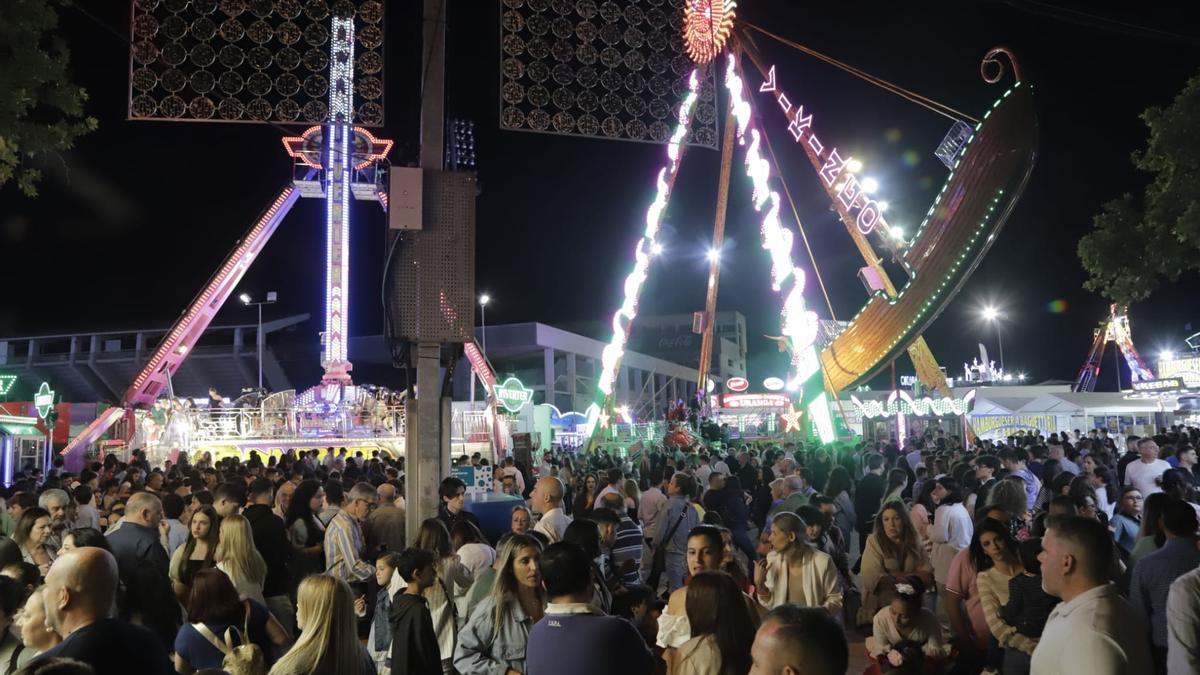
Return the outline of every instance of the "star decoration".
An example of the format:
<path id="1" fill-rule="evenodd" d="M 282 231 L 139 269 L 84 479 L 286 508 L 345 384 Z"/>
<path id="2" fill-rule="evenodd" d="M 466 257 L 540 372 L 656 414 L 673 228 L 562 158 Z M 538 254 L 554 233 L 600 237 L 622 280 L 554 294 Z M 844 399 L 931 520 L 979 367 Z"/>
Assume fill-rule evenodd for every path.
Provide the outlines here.
<path id="1" fill-rule="evenodd" d="M 602 428 L 607 428 L 608 426 L 610 415 L 606 412 L 602 411 L 598 413 L 599 426 Z"/>
<path id="2" fill-rule="evenodd" d="M 789 412 L 781 414 L 781 417 L 785 424 L 784 432 L 799 432 L 801 429 L 800 420 L 803 414 L 801 410 L 792 408 Z"/>

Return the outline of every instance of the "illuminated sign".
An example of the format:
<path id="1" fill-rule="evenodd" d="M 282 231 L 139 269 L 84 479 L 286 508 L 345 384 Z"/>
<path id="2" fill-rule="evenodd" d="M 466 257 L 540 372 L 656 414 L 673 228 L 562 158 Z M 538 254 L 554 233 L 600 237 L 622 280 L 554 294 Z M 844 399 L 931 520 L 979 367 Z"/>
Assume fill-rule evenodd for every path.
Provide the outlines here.
<path id="1" fill-rule="evenodd" d="M 7 395 L 14 385 L 18 378 L 16 375 L 0 375 L 0 395 Z"/>
<path id="2" fill-rule="evenodd" d="M 982 437 L 1000 437 L 1006 435 L 1005 431 L 1028 430 L 1035 429 L 1045 434 L 1057 432 L 1057 418 L 1053 415 L 982 415 L 971 417 L 971 428 L 976 435 Z"/>
<path id="3" fill-rule="evenodd" d="M 526 388 L 516 377 L 509 377 L 505 381 L 494 386 L 493 391 L 496 398 L 507 411 L 514 413 L 532 401 L 534 391 Z"/>
<path id="4" fill-rule="evenodd" d="M 743 392 L 747 390 L 749 386 L 749 382 L 745 378 L 739 377 L 733 377 L 728 379 L 725 385 L 727 389 L 733 392 Z"/>
<path id="5" fill-rule="evenodd" d="M 960 400 L 947 397 L 936 399 L 926 396 L 916 400 L 905 391 L 892 391 L 886 401 L 872 400 L 863 401 L 852 395 L 851 400 L 866 418 L 888 417 L 897 415 L 930 416 L 961 416 L 969 411 L 976 394 L 975 390 L 969 390 Z"/>
<path id="6" fill-rule="evenodd" d="M 1190 356 L 1186 357 L 1160 360 L 1158 364 L 1158 374 L 1160 379 L 1181 378 L 1187 386 L 1200 386 L 1200 357 Z"/>
<path id="7" fill-rule="evenodd" d="M 763 382 L 763 387 L 769 391 L 780 391 L 785 387 L 785 383 L 783 379 L 776 377 L 768 377 Z"/>
<path id="8" fill-rule="evenodd" d="M 790 404 L 789 396 L 783 394 L 730 394 L 722 397 L 722 404 L 724 408 L 788 408 Z"/>
<path id="9" fill-rule="evenodd" d="M 819 172 L 826 189 L 846 208 L 848 213 L 854 214 L 856 226 L 862 234 L 868 234 L 877 229 L 885 233 L 890 232 L 890 227 L 882 213 L 887 207 L 870 196 L 873 181 L 866 179 L 860 182 L 853 172 L 861 163 L 851 158 L 842 158 L 836 148 L 827 148 L 819 139 L 813 130 L 813 113 L 801 104 L 793 104 L 782 90 L 777 89 L 775 67 L 771 66 L 766 80 L 760 87 L 759 92 L 773 94 L 778 104 L 789 121 L 787 128 L 797 143 L 806 146 L 806 151 L 825 162 Z"/>
<path id="10" fill-rule="evenodd" d="M 481 379 L 486 387 L 490 388 L 494 387 L 496 380 L 495 375 L 490 366 L 490 365 L 477 344 L 474 341 L 465 343 L 464 350 L 466 356 L 474 371 Z"/>
<path id="11" fill-rule="evenodd" d="M 1161 391 L 1182 389 L 1187 388 L 1182 377 L 1170 377 L 1151 380 L 1145 380 L 1133 382 L 1132 387 L 1134 391 Z"/>
<path id="12" fill-rule="evenodd" d="M 55 392 L 49 387 L 48 383 L 43 382 L 40 386 L 34 397 L 34 404 L 41 419 L 45 419 L 50 412 L 54 405 Z"/>

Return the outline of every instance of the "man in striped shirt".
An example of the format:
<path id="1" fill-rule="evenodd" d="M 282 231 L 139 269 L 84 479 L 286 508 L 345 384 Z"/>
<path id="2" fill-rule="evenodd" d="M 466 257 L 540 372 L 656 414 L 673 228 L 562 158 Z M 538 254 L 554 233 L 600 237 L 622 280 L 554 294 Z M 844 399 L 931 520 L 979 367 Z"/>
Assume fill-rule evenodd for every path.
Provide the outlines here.
<path id="1" fill-rule="evenodd" d="M 375 575 L 374 567 L 362 558 L 364 543 L 361 525 L 378 504 L 377 490 L 370 483 L 360 482 L 354 486 L 348 494 L 342 508 L 327 525 L 324 542 L 325 560 L 327 573 L 348 583 L 366 581 Z"/>
<path id="2" fill-rule="evenodd" d="M 603 503 L 604 508 L 616 514 L 619 518 L 615 540 L 612 546 L 612 564 L 616 575 L 624 586 L 633 586 L 642 584 L 640 572 L 642 564 L 643 542 L 642 528 L 629 517 L 623 498 L 618 494 L 610 494 L 605 496 Z"/>

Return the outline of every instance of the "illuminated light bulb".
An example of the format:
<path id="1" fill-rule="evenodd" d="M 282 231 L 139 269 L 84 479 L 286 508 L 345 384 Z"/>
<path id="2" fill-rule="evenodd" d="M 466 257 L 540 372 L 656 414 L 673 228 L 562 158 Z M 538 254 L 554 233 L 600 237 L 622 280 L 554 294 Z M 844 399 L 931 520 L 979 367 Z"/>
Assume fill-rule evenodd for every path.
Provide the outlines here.
<path id="1" fill-rule="evenodd" d="M 889 209 L 890 205 L 887 201 L 878 201 L 877 204 L 880 212 L 885 212 Z"/>
<path id="2" fill-rule="evenodd" d="M 720 259 L 720 251 L 717 249 L 710 249 L 707 254 L 707 257 L 710 262 L 718 262 Z"/>
<path id="3" fill-rule="evenodd" d="M 837 192 L 841 192 L 844 188 L 846 183 L 842 182 L 834 185 L 834 191 Z"/>
<path id="4" fill-rule="evenodd" d="M 878 190 L 879 184 L 877 180 L 871 177 L 866 177 L 861 180 L 861 185 L 864 191 L 868 193 L 872 193 Z"/>
<path id="5" fill-rule="evenodd" d="M 246 293 L 241 293 L 239 298 L 243 304 L 250 304 L 251 300 L 251 296 Z"/>
<path id="6" fill-rule="evenodd" d="M 658 243 L 654 243 L 651 247 L 651 254 L 655 256 L 661 255 L 663 252 L 663 246 Z"/>
<path id="7" fill-rule="evenodd" d="M 479 303 L 481 306 L 485 306 L 489 303 L 491 299 L 489 295 L 485 293 L 479 297 Z"/>
<path id="8" fill-rule="evenodd" d="M 1169 351 L 1161 351 L 1159 357 L 1160 355 L 1160 360 L 1171 360 L 1174 356 L 1173 352 Z"/>
<path id="9" fill-rule="evenodd" d="M 177 352 L 181 355 L 186 355 L 189 350 L 188 346 L 186 345 L 180 345 L 177 350 Z"/>
<path id="10" fill-rule="evenodd" d="M 845 166 L 846 170 L 852 173 L 856 173 L 862 170 L 863 166 L 862 162 L 859 159 L 851 158 L 846 161 Z"/>
<path id="11" fill-rule="evenodd" d="M 901 240 L 904 238 L 904 233 L 903 229 L 899 226 L 893 226 L 890 230 L 890 234 L 894 239 Z"/>

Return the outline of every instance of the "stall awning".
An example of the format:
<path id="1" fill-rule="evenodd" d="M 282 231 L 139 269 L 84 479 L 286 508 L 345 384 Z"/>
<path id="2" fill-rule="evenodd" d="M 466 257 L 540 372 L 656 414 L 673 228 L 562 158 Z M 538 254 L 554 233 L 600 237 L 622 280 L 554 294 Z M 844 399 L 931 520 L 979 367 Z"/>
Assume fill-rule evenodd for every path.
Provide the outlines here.
<path id="1" fill-rule="evenodd" d="M 35 426 L 11 423 L 4 423 L 0 422 L 0 433 L 11 436 L 28 436 L 39 437 L 44 436 L 43 432 Z"/>

